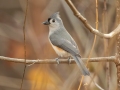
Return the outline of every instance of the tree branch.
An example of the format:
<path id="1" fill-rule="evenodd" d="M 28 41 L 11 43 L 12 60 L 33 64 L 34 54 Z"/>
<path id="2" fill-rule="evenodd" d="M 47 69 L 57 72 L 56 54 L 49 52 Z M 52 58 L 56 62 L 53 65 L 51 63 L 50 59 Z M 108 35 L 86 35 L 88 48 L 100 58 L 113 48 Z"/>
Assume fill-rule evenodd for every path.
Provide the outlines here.
<path id="1" fill-rule="evenodd" d="M 82 21 L 82 22 L 91 33 L 92 31 L 92 33 L 104 38 L 108 39 L 111 38 L 120 32 L 120 24 L 118 25 L 116 29 L 115 29 L 111 32 L 108 34 L 101 33 L 99 30 L 95 29 L 87 22 L 86 18 L 84 18 L 81 14 L 76 8 L 71 1 L 72 0 L 65 0 L 68 5 L 71 9 L 76 17 L 81 21 Z"/>
<path id="2" fill-rule="evenodd" d="M 30 64 L 34 63 L 39 64 L 57 64 L 56 60 L 54 59 L 47 59 L 41 60 L 39 59 L 35 60 L 31 60 L 27 59 L 26 62 L 26 64 Z M 115 56 L 110 56 L 108 57 L 100 57 L 90 58 L 89 62 L 114 62 L 116 58 Z M 24 59 L 12 58 L 8 57 L 0 56 L 0 60 L 12 62 L 19 63 L 23 63 L 26 61 Z M 60 61 L 59 59 L 60 63 L 68 63 L 68 60 L 66 59 L 60 59 Z M 80 58 L 85 62 L 86 62 L 88 58 Z M 75 63 L 75 62 L 72 58 L 71 60 L 71 64 Z"/>

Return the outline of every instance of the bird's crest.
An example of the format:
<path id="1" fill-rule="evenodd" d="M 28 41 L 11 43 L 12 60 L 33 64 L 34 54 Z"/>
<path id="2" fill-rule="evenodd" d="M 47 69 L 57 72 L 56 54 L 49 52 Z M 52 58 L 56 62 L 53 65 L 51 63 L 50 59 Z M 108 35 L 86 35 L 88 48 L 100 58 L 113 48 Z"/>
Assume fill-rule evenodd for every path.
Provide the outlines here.
<path id="1" fill-rule="evenodd" d="M 51 14 L 51 18 L 60 18 L 59 12 L 54 13 L 52 16 Z"/>

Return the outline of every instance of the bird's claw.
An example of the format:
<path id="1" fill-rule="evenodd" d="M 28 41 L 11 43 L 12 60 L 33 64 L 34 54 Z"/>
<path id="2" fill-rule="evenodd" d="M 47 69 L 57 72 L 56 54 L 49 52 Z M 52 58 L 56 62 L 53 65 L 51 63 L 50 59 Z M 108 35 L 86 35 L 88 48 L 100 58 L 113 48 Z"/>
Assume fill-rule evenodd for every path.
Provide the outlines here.
<path id="1" fill-rule="evenodd" d="M 59 57 L 55 59 L 58 65 L 59 63 Z"/>
<path id="2" fill-rule="evenodd" d="M 68 61 L 70 65 L 71 62 L 71 57 L 68 57 Z"/>

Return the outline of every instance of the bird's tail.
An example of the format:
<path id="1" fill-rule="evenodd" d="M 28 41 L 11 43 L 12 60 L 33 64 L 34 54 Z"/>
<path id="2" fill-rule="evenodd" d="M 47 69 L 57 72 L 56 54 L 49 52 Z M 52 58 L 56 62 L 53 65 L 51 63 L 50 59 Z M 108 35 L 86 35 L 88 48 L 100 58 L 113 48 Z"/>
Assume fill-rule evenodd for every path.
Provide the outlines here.
<path id="1" fill-rule="evenodd" d="M 73 56 L 74 59 L 79 68 L 83 75 L 90 75 L 90 73 L 83 62 L 80 57 L 76 56 Z"/>

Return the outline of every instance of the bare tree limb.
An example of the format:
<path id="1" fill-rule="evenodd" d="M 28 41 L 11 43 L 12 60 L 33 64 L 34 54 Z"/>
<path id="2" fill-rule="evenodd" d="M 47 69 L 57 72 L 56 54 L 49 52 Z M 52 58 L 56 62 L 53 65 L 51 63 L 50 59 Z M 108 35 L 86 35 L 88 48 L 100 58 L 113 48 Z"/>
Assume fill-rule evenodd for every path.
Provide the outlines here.
<path id="1" fill-rule="evenodd" d="M 120 32 L 120 24 L 118 25 L 116 29 L 115 29 L 111 32 L 108 34 L 101 33 L 99 30 L 95 29 L 87 22 L 86 18 L 84 18 L 81 14 L 76 8 L 71 1 L 72 0 L 65 0 L 68 5 L 71 9 L 76 17 L 81 21 L 82 21 L 82 22 L 91 33 L 92 31 L 92 33 L 104 38 L 108 39 L 111 38 Z"/>
<path id="2" fill-rule="evenodd" d="M 117 37 L 117 47 L 116 60 L 115 62 L 117 70 L 117 89 L 115 90 L 120 90 L 120 32 Z M 119 11 L 120 13 L 119 7 L 120 9 L 120 1 L 118 0 L 116 0 L 117 5 L 116 3 L 117 7 L 116 10 L 117 8 L 117 22 L 120 23 L 119 21 L 120 19 L 120 15 Z"/>
<path id="3" fill-rule="evenodd" d="M 57 64 L 56 60 L 54 59 L 46 59 L 42 60 L 36 59 L 38 60 L 32 60 L 26 59 L 26 65 L 27 64 L 35 63 L 38 64 Z M 88 62 L 114 62 L 116 58 L 115 56 L 111 56 L 107 57 L 100 57 L 90 58 L 90 61 Z M 19 63 L 24 63 L 25 61 L 24 59 L 12 58 L 8 57 L 0 56 L 0 60 L 12 62 Z M 60 59 L 60 63 L 68 63 L 68 60 L 66 59 Z M 89 58 L 81 58 L 82 60 L 86 62 L 88 59 Z M 72 58 L 71 60 L 71 64 L 75 63 L 75 62 Z"/>

